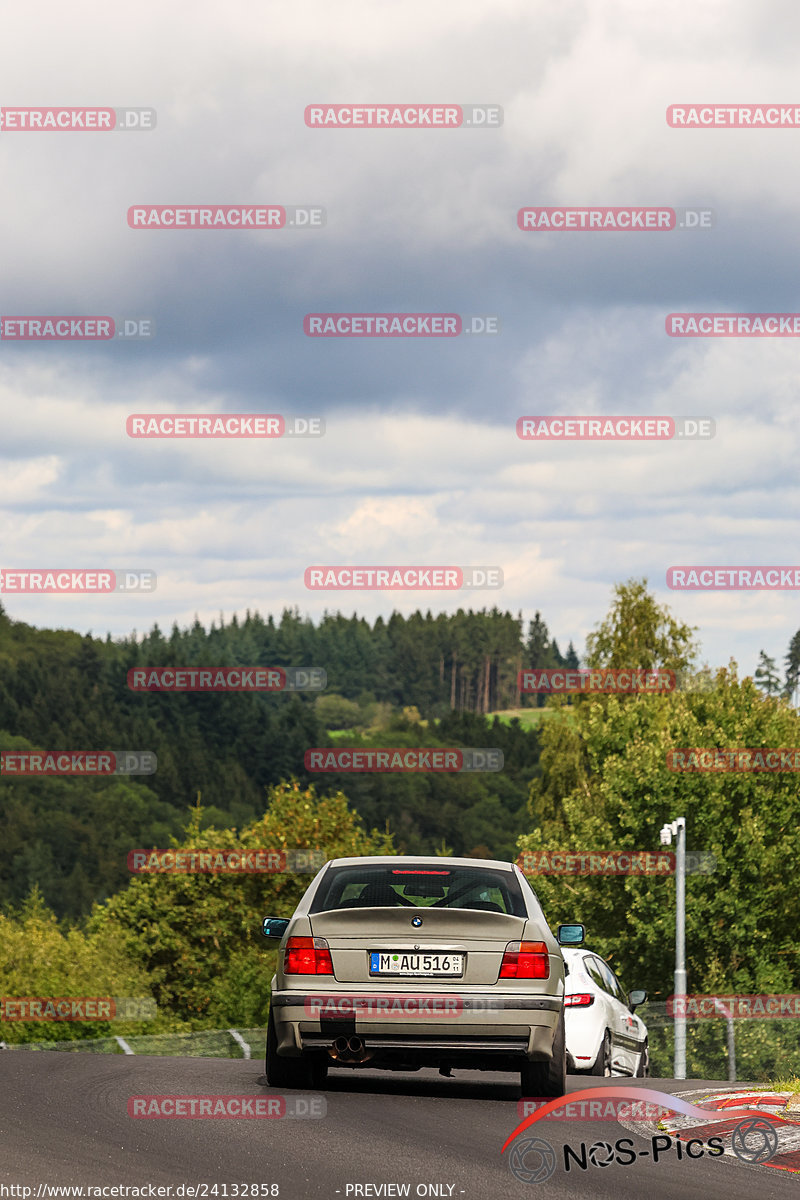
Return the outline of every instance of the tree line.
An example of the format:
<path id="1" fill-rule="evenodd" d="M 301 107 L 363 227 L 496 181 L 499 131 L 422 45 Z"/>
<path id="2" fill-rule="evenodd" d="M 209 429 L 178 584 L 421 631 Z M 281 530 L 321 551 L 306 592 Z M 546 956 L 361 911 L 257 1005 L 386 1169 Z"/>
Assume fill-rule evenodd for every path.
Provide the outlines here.
<path id="1" fill-rule="evenodd" d="M 428 776 L 349 778 L 361 812 L 383 828 L 388 822 L 409 852 L 429 850 L 443 841 L 460 854 L 481 847 L 509 856 L 524 825 L 527 786 L 538 761 L 538 734 L 485 719 L 495 710 L 517 704 L 517 673 L 522 667 L 578 664 L 573 647 L 564 658 L 538 612 L 525 638 L 522 618 L 498 610 L 401 616 L 373 621 L 327 613 L 317 625 L 287 609 L 278 621 L 248 612 L 244 619 L 173 629 L 167 638 L 156 625 L 146 636 L 103 640 L 67 631 L 38 630 L 9 618 L 0 605 L 0 748 L 4 750 L 149 750 L 157 754 L 158 772 L 150 777 L 0 779 L 0 840 L 7 850 L 0 863 L 0 902 L 19 903 L 35 884 L 57 914 L 76 919 L 124 885 L 128 849 L 159 844 L 182 828 L 187 810 L 201 794 L 207 824 L 241 827 L 261 814 L 267 789 L 292 778 L 305 787 L 314 779 L 303 766 L 306 749 L 332 744 L 330 731 L 344 728 L 333 709 L 346 703 L 352 745 L 493 745 L 503 750 L 507 762 L 502 775 L 449 778 Z M 328 675 L 324 693 L 137 693 L 127 687 L 127 672 L 137 667 L 321 666 Z"/>

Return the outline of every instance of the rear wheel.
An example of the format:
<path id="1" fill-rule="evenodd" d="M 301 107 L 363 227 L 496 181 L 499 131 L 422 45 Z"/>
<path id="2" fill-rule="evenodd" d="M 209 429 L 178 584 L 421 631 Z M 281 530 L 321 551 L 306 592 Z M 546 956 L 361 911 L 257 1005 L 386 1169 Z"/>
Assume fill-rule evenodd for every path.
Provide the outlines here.
<path id="1" fill-rule="evenodd" d="M 594 1076 L 602 1076 L 607 1077 L 611 1076 L 612 1070 L 612 1055 L 611 1036 L 610 1032 L 606 1029 L 602 1044 L 594 1064 L 587 1074 Z"/>
<path id="2" fill-rule="evenodd" d="M 522 1096 L 539 1097 L 560 1097 L 566 1093 L 566 1058 L 564 1013 L 562 1009 L 559 1017 L 554 1039 L 552 1060 L 542 1062 L 526 1062 L 521 1069 Z"/>
<path id="3" fill-rule="evenodd" d="M 277 1034 L 272 1009 L 270 1008 L 267 1030 L 265 1069 L 268 1084 L 273 1087 L 288 1088 L 318 1088 L 323 1086 L 327 1073 L 327 1064 L 321 1055 L 293 1057 L 277 1055 Z"/>

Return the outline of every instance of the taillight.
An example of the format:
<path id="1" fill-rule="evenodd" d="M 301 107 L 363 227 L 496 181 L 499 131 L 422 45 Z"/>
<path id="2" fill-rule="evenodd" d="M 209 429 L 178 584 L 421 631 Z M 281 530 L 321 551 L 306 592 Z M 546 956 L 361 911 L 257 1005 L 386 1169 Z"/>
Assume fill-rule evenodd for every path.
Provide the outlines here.
<path id="1" fill-rule="evenodd" d="M 549 956 L 545 942 L 509 942 L 506 947 L 500 969 L 499 978 L 530 978 L 545 979 L 549 977 Z"/>
<path id="2" fill-rule="evenodd" d="M 307 936 L 295 936 L 288 939 L 285 950 L 284 974 L 315 975 L 333 975 L 333 967 L 329 948 L 326 939 Z"/>
<path id="3" fill-rule="evenodd" d="M 584 1007 L 593 1004 L 595 997 L 591 994 L 581 993 L 565 995 L 564 1002 L 565 1007 Z"/>

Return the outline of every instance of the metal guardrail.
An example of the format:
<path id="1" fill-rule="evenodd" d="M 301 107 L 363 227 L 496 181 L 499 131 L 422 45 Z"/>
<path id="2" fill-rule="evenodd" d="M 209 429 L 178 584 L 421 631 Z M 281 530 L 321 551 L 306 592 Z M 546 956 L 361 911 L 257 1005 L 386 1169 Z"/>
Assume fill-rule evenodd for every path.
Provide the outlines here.
<path id="1" fill-rule="evenodd" d="M 700 1077 L 737 1079 L 737 1074 L 748 1079 L 759 1077 L 752 1073 L 760 1062 L 769 1064 L 766 1069 L 800 1074 L 800 1026 L 798 1022 L 741 1017 L 732 1018 L 723 1013 L 717 1021 L 686 1017 L 690 1039 L 689 1050 L 695 1064 L 693 1078 L 702 1064 L 705 1068 Z M 0 1043 L 0 1049 L 57 1050 L 71 1052 L 141 1055 L 233 1058 L 250 1060 L 262 1058 L 266 1032 L 262 1027 L 235 1028 L 97 1038 L 21 1043 Z M 649 1001 L 636 1010 L 649 1029 L 651 1058 L 657 1061 L 659 1073 L 670 1073 L 668 1063 L 672 1053 L 673 1017 L 668 1015 L 666 1001 Z M 765 1058 L 763 1045 L 755 1058 L 744 1029 L 756 1027 L 769 1028 L 771 1045 Z M 701 1044 L 695 1041 L 698 1029 L 724 1025 L 728 1035 L 711 1047 L 705 1038 Z"/>
<path id="2" fill-rule="evenodd" d="M 169 1055 L 240 1058 L 251 1060 L 253 1056 L 253 1046 L 263 1046 L 266 1034 L 265 1027 L 246 1029 L 200 1030 L 181 1033 L 147 1034 L 124 1038 L 118 1035 L 100 1038 L 14 1043 L 0 1042 L 0 1050 L 53 1050 L 90 1053 Z"/>

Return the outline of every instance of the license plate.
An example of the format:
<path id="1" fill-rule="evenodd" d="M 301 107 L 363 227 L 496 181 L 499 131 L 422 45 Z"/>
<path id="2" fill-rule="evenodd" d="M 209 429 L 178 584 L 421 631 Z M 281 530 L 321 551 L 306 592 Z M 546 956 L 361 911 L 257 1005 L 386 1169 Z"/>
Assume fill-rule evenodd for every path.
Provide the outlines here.
<path id="1" fill-rule="evenodd" d="M 448 976 L 461 976 L 463 972 L 463 954 L 441 953 L 389 952 L 370 952 L 370 975 Z"/>

